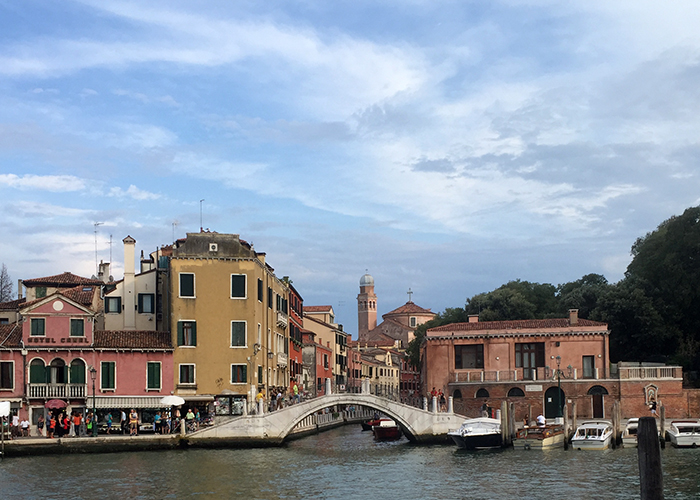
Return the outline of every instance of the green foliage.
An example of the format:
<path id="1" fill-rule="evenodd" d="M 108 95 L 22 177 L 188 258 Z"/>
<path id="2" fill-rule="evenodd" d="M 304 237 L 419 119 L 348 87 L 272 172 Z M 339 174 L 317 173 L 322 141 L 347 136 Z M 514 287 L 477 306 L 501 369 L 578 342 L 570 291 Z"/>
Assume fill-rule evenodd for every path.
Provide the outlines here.
<path id="1" fill-rule="evenodd" d="M 409 344 L 406 350 L 409 363 L 416 368 L 420 366 L 420 347 L 428 329 L 448 324 L 464 322 L 468 320 L 467 312 L 462 308 L 448 308 L 443 312 L 438 314 L 431 320 L 418 326 L 414 334 L 414 338 Z"/>
<path id="2" fill-rule="evenodd" d="M 542 284 L 516 280 L 508 283 L 491 292 L 479 294 L 467 300 L 466 308 L 469 314 L 479 314 L 480 321 L 497 321 L 521 319 L 530 319 L 550 317 L 557 309 L 556 287 L 550 284 Z"/>

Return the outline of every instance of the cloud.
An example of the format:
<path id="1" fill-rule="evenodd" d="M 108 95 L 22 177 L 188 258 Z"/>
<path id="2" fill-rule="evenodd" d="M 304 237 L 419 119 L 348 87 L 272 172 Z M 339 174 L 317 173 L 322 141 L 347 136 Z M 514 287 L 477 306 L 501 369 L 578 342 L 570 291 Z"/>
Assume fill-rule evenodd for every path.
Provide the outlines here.
<path id="1" fill-rule="evenodd" d="M 27 174 L 20 176 L 13 174 L 0 174 L 0 186 L 3 185 L 17 189 L 24 190 L 35 190 L 55 192 L 70 192 L 81 191 L 86 188 L 86 181 L 71 175 L 37 175 Z"/>
<path id="2" fill-rule="evenodd" d="M 119 187 L 112 187 L 109 192 L 108 196 L 112 197 L 121 198 L 129 198 L 140 201 L 151 200 L 155 200 L 161 198 L 161 195 L 142 190 L 131 184 L 128 189 L 124 190 Z"/>

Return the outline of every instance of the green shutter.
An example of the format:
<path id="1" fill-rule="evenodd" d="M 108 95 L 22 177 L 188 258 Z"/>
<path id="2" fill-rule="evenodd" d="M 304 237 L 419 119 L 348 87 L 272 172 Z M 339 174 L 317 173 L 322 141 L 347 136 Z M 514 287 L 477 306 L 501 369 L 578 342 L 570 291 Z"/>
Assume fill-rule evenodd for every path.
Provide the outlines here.
<path id="1" fill-rule="evenodd" d="M 47 377 L 46 367 L 42 364 L 30 364 L 30 383 L 37 384 L 42 383 L 46 383 Z"/>
<path id="2" fill-rule="evenodd" d="M 234 321 L 232 324 L 232 346 L 237 346 L 241 347 L 246 345 L 246 333 L 245 322 L 238 321 Z"/>
<path id="3" fill-rule="evenodd" d="M 149 362 L 147 366 L 148 377 L 147 386 L 150 389 L 158 389 L 160 385 L 160 364 L 153 362 Z"/>
<path id="4" fill-rule="evenodd" d="M 246 297 L 245 283 L 246 285 L 246 275 L 231 275 L 232 290 L 231 295 L 233 297 Z"/>
<path id="5" fill-rule="evenodd" d="M 71 319 L 71 331 L 70 335 L 80 337 L 84 336 L 84 321 L 81 319 Z"/>
<path id="6" fill-rule="evenodd" d="M 70 366 L 70 384 L 85 384 L 85 369 L 84 365 L 75 363 Z"/>
<path id="7" fill-rule="evenodd" d="M 101 389 L 113 389 L 115 385 L 114 382 L 114 362 L 101 362 Z"/>
<path id="8" fill-rule="evenodd" d="M 197 344 L 197 328 L 196 322 L 191 322 L 192 328 L 192 346 L 196 346 Z"/>
<path id="9" fill-rule="evenodd" d="M 181 347 L 184 343 L 183 322 L 179 321 L 177 324 L 177 345 Z"/>
<path id="10" fill-rule="evenodd" d="M 247 383 L 247 365 L 243 365 L 242 368 L 242 373 L 241 382 Z"/>

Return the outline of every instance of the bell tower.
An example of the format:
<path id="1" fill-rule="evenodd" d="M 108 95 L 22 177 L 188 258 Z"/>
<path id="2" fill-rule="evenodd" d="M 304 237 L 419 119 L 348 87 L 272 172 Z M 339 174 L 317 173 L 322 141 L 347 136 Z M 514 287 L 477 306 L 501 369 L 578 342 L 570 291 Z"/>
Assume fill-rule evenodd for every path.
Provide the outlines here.
<path id="1" fill-rule="evenodd" d="M 360 292 L 357 297 L 358 307 L 358 340 L 361 342 L 368 340 L 369 332 L 377 327 L 377 297 L 374 291 L 374 278 L 367 273 L 360 278 Z"/>

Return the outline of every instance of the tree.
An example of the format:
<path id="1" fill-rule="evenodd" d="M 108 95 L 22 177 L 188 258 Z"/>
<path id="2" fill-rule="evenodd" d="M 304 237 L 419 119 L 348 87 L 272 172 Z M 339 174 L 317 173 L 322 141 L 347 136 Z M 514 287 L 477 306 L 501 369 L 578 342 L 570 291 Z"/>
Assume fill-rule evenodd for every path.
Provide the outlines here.
<path id="1" fill-rule="evenodd" d="M 557 286 L 557 296 L 559 304 L 559 313 L 563 315 L 570 309 L 578 309 L 579 313 L 579 317 L 586 319 L 592 319 L 592 315 L 598 306 L 599 300 L 608 290 L 610 286 L 607 280 L 603 275 L 597 274 L 588 274 L 575 281 Z"/>
<path id="2" fill-rule="evenodd" d="M 13 300 L 13 288 L 12 281 L 9 275 L 5 264 L 3 263 L 0 269 L 0 302 L 7 302 Z"/>
<path id="3" fill-rule="evenodd" d="M 438 314 L 431 320 L 418 326 L 414 333 L 414 337 L 407 347 L 406 352 L 409 363 L 414 367 L 420 367 L 420 348 L 426 333 L 428 329 L 447 324 L 465 322 L 469 320 L 465 309 L 461 308 L 448 308 L 443 312 Z"/>
<path id="4" fill-rule="evenodd" d="M 494 291 L 476 295 L 467 301 L 466 309 L 469 314 L 479 314 L 480 321 L 494 321 L 541 318 L 550 317 L 557 311 L 556 287 L 550 284 L 533 283 L 525 281 L 515 280 L 503 285 Z"/>

